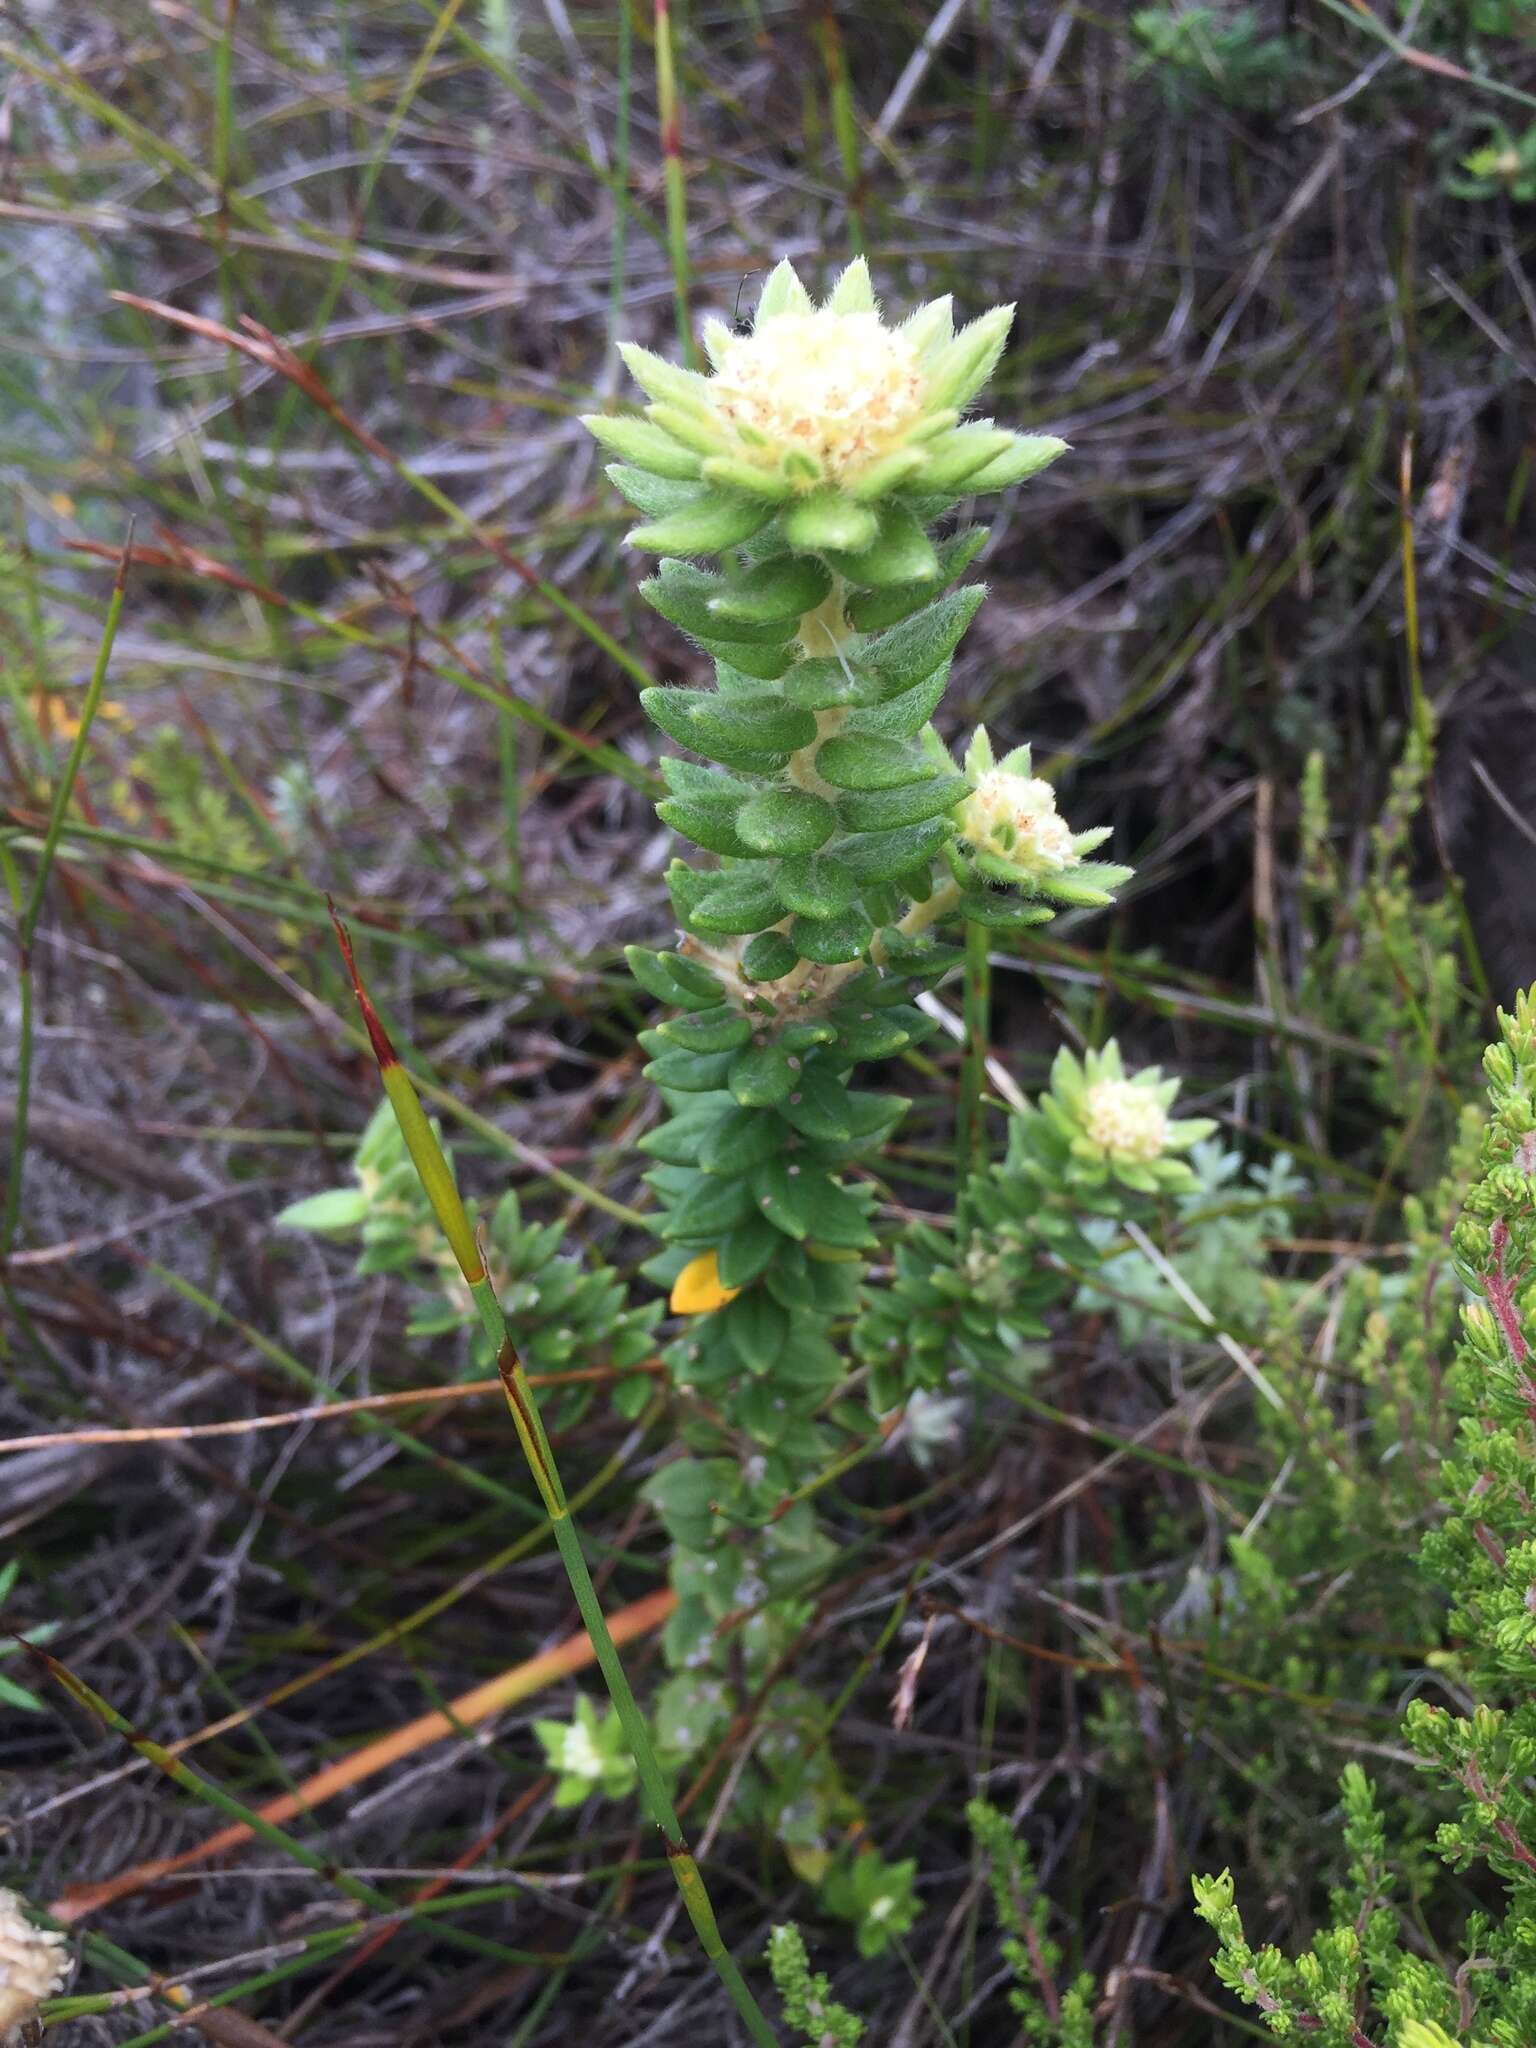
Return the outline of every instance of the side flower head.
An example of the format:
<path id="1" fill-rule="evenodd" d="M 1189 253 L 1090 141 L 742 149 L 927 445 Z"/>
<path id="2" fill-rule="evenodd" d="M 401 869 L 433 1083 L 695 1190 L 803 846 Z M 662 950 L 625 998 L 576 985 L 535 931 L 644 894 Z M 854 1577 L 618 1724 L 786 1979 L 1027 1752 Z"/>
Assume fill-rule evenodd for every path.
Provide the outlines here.
<path id="1" fill-rule="evenodd" d="M 1111 1159 L 1147 1163 L 1162 1157 L 1168 1141 L 1169 1119 L 1158 1090 L 1137 1084 L 1136 1080 L 1105 1077 L 1091 1084 L 1086 1091 L 1084 1138 L 1096 1153 Z"/>
<path id="2" fill-rule="evenodd" d="M 961 416 L 994 369 L 1012 324 L 1013 307 L 996 307 L 956 331 L 947 295 L 922 307 L 898 325 L 885 324 L 863 258 L 845 268 L 825 301 L 815 304 L 787 259 L 770 273 L 748 334 L 711 320 L 703 331 L 712 374 L 689 371 L 631 343 L 621 353 L 649 400 L 644 418 L 586 415 L 584 425 L 622 460 L 609 474 L 648 518 L 628 536 L 632 545 L 671 555 L 711 553 L 746 542 L 776 519 L 779 541 L 793 552 L 858 557 L 875 546 L 905 549 L 915 575 L 926 572 L 921 524 L 961 496 L 1004 488 L 1036 474 L 1066 449 L 1056 436 L 1026 435 Z"/>
<path id="3" fill-rule="evenodd" d="M 1129 868 L 1086 862 L 1086 857 L 1111 835 L 1107 826 L 1075 834 L 1058 810 L 1053 785 L 1031 773 L 1031 749 L 1022 745 L 997 762 L 986 729 L 977 729 L 965 756 L 964 768 L 974 787 L 950 814 L 977 876 L 990 883 L 1016 887 L 1070 904 L 1101 905 L 1111 901 L 1111 891 L 1130 876 Z"/>
<path id="4" fill-rule="evenodd" d="M 1176 1078 L 1166 1080 L 1157 1066 L 1127 1074 L 1117 1045 L 1112 1041 L 1100 1050 L 1089 1050 L 1080 1061 L 1064 1048 L 1053 1062 L 1050 1088 L 1040 1099 L 1031 1121 L 1064 1163 L 1072 1180 L 1086 1189 L 1113 1181 L 1140 1193 L 1184 1193 L 1196 1184 L 1190 1168 L 1181 1155 L 1217 1128 L 1211 1118 L 1176 1119 L 1169 1114 L 1180 1085 Z"/>

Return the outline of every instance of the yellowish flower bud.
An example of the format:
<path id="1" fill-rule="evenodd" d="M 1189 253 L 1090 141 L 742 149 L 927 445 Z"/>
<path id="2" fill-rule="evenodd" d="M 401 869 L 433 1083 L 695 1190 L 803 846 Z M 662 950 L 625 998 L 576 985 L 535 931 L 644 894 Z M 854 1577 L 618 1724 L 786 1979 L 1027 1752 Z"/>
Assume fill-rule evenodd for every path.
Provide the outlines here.
<path id="1" fill-rule="evenodd" d="M 601 1777 L 605 1761 L 588 1727 L 579 1719 L 566 1728 L 560 1756 L 560 1768 L 566 1774 L 593 1781 Z"/>

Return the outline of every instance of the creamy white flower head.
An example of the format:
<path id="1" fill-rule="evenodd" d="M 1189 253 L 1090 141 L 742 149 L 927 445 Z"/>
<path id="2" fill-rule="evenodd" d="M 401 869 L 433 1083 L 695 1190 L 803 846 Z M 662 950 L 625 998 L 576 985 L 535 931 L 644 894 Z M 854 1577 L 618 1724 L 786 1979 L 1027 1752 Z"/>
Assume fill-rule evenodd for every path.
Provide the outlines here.
<path id="1" fill-rule="evenodd" d="M 961 496 L 1011 487 L 1038 473 L 1065 450 L 1058 437 L 1020 433 L 963 415 L 994 369 L 1012 324 L 1012 306 L 995 307 L 956 330 L 948 296 L 920 307 L 899 325 L 884 320 L 863 258 L 844 269 L 824 302 L 816 304 L 787 260 L 773 268 L 747 332 L 717 319 L 704 323 L 703 338 L 712 374 L 678 366 L 634 344 L 620 344 L 624 360 L 649 400 L 644 417 L 584 414 L 584 425 L 621 459 L 608 474 L 647 519 L 629 534 L 631 544 L 660 554 L 697 555 L 732 550 L 777 521 L 775 538 L 795 554 L 824 554 L 863 587 L 938 577 L 938 559 L 921 528 Z"/>
<path id="2" fill-rule="evenodd" d="M 1126 1078 L 1102 1078 L 1088 1085 L 1084 1106 L 1084 1131 L 1090 1143 L 1110 1157 L 1142 1163 L 1160 1158 L 1167 1142 L 1169 1119 L 1155 1091 Z"/>
<path id="3" fill-rule="evenodd" d="M 998 767 L 986 772 L 959 808 L 957 818 L 962 836 L 977 850 L 992 853 L 1025 874 L 1057 873 L 1079 862 L 1071 828 L 1058 812 L 1054 788 L 1042 779 Z"/>
<path id="4" fill-rule="evenodd" d="M 768 319 L 747 335 L 713 336 L 716 368 L 709 387 L 713 412 L 745 443 L 743 454 L 769 453 L 803 489 L 824 482 L 845 487 L 899 446 L 925 413 L 925 380 L 920 352 L 902 331 L 886 327 L 875 310 L 839 311 L 830 305 Z"/>
<path id="5" fill-rule="evenodd" d="M 69 1962 L 63 1934 L 37 1928 L 23 1915 L 17 1894 L 0 1886 L 0 2048 L 18 2039 L 21 2025 L 36 2014 L 39 2004 L 58 1989 L 68 1973 Z"/>
<path id="6" fill-rule="evenodd" d="M 560 1757 L 560 1768 L 568 1775 L 594 1781 L 603 1775 L 604 1760 L 589 1729 L 583 1720 L 577 1719 L 566 1729 Z"/>
<path id="7" fill-rule="evenodd" d="M 973 788 L 952 813 L 962 839 L 970 846 L 983 873 L 995 881 L 1025 884 L 1064 872 L 1080 864 L 1088 835 L 1075 835 L 1058 810 L 1053 786 L 1030 773 L 1030 749 L 1021 746 L 997 764 L 985 728 L 978 728 L 964 758 L 967 773 L 973 778 Z"/>

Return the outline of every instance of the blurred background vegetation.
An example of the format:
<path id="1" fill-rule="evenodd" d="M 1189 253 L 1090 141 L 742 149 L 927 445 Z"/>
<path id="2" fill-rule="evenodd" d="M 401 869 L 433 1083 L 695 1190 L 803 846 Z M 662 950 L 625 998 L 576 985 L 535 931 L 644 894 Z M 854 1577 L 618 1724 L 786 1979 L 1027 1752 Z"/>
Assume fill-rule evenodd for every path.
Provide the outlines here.
<path id="1" fill-rule="evenodd" d="M 1378 1771 L 1387 1808 L 1423 1799 L 1395 1732 L 1400 1701 L 1446 1677 L 1438 1605 L 1413 1565 L 1446 1423 L 1438 1394 L 1459 1295 L 1445 1255 L 1490 1007 L 1536 973 L 1531 379 L 1536 376 L 1536 3 L 1521 0 L 1278 0 L 1139 8 L 1074 0 L 672 0 L 675 105 L 662 107 L 649 0 L 110 0 L 0 7 L 0 865 L 19 928 L 125 546 L 124 611 L 32 945 L 36 1035 L 24 1060 L 13 952 L 0 979 L 0 1139 L 30 1083 L 21 1169 L 8 1168 L 0 1509 L 5 1613 L 158 1743 L 179 1742 L 244 1811 L 572 1633 L 569 1596 L 528 1510 L 504 1413 L 465 1387 L 484 1364 L 395 1277 L 270 1221 L 344 1173 L 377 1094 L 328 932 L 327 891 L 351 920 L 384 1014 L 414 1046 L 468 1186 L 503 1215 L 550 1369 L 595 1367 L 554 1412 L 613 1608 L 657 1590 L 666 1546 L 638 1489 L 671 1442 L 665 1408 L 604 1399 L 618 1365 L 538 1285 L 556 1249 L 634 1273 L 647 1089 L 621 944 L 669 933 L 641 680 L 692 680 L 702 661 L 635 599 L 620 505 L 575 414 L 626 398 L 617 339 L 671 351 L 787 253 L 814 285 L 862 251 L 893 307 L 949 290 L 962 311 L 1019 303 L 993 402 L 1001 420 L 1065 435 L 1073 452 L 998 517 L 981 568 L 994 594 L 958 658 L 946 729 L 1032 742 L 1076 826 L 1107 823 L 1138 877 L 1112 915 L 1005 943 L 997 969 L 997 1050 L 1028 1093 L 1059 1043 L 1120 1042 L 1186 1076 L 1185 1104 L 1222 1124 L 1155 1260 L 1121 1243 L 1041 1352 L 936 1446 L 900 1441 L 836 1492 L 847 1548 L 808 1602 L 793 1669 L 834 1718 L 840 1782 L 812 1788 L 821 1826 L 915 1860 L 920 1917 L 878 1957 L 808 1907 L 779 1813 L 733 1807 L 755 1736 L 734 1725 L 685 1785 L 738 1951 L 790 1913 L 880 2043 L 1000 2044 L 1022 2036 L 963 1805 L 979 1787 L 1027 1840 L 1064 1974 L 1090 1969 L 1105 2042 L 1233 2043 L 1260 2030 L 1225 2007 L 1188 1901 L 1192 1867 L 1243 1871 L 1253 1938 L 1303 1938 L 1338 1875 L 1325 1815 L 1349 1759 Z M 670 1882 L 630 1804 L 559 1812 L 530 1716 L 571 1707 L 569 1683 L 423 1748 L 329 1804 L 296 1798 L 291 1833 L 84 1907 L 83 1891 L 205 1842 L 222 1821 L 0 1648 L 0 1864 L 86 1936 L 85 1993 L 171 1971 L 238 2005 L 184 2025 L 150 1993 L 67 2021 L 65 2039 L 612 2044 L 731 2038 L 711 1978 L 664 1920 Z M 921 1101 L 891 1164 L 915 1210 L 945 1175 L 955 1056 L 931 1049 L 898 1077 Z M 361 1884 L 450 1904 L 337 1941 Z M 1475 1882 L 1406 1872 L 1430 1949 Z M 378 1395 L 397 1404 L 208 1437 L 194 1427 Z M 933 1650 L 900 1728 L 889 1695 L 919 1643 Z M 114 1449 L 81 1432 L 160 1429 Z"/>

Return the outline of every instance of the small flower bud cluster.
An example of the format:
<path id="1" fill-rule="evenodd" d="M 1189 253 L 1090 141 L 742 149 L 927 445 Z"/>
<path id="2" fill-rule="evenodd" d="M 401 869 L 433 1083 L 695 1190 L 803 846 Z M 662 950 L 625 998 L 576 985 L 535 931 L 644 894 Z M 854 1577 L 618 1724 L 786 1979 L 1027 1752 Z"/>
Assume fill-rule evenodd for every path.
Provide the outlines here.
<path id="1" fill-rule="evenodd" d="M 590 1700 L 583 1696 L 577 1699 L 575 1717 L 570 1723 L 539 1719 L 533 1727 L 544 1751 L 547 1765 L 558 1777 L 553 1803 L 560 1808 L 578 1805 L 597 1792 L 608 1798 L 626 1798 L 634 1789 L 638 1770 L 616 1713 L 610 1712 L 600 1718 Z"/>
<path id="2" fill-rule="evenodd" d="M 876 311 L 839 312 L 826 308 L 771 319 L 746 337 L 712 335 L 716 373 L 711 385 L 715 417 L 734 431 L 746 459 L 777 458 L 789 481 L 809 490 L 824 478 L 843 488 L 855 487 L 873 465 L 896 448 L 924 414 L 924 380 L 920 355 L 906 334 L 885 327 Z"/>
<path id="3" fill-rule="evenodd" d="M 984 774 L 956 814 L 961 835 L 974 847 L 1033 875 L 1057 872 L 1080 861 L 1068 823 L 1058 814 L 1053 786 L 1043 780 L 997 768 Z"/>

